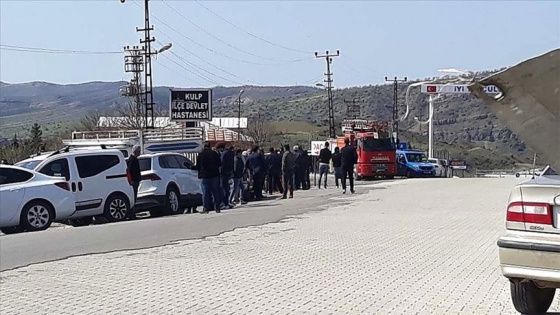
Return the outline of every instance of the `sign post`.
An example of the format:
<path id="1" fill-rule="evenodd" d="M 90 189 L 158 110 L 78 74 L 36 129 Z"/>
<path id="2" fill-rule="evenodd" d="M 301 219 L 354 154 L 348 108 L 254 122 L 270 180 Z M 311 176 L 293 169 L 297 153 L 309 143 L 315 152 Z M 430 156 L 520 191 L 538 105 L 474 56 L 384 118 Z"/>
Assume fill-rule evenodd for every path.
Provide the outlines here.
<path id="1" fill-rule="evenodd" d="M 170 117 L 171 121 L 178 121 L 193 122 L 208 121 L 212 120 L 212 89 L 170 89 Z"/>
<path id="2" fill-rule="evenodd" d="M 470 94 L 470 91 L 468 89 L 468 85 L 462 84 L 421 84 L 421 93 L 429 94 L 429 112 L 428 133 L 429 139 L 428 158 L 433 158 L 433 116 L 434 110 L 433 105 L 434 101 L 437 97 L 434 96 L 434 94 Z M 484 88 L 485 92 L 489 94 L 499 94 L 500 92 L 498 88 L 493 85 L 489 85 Z"/>

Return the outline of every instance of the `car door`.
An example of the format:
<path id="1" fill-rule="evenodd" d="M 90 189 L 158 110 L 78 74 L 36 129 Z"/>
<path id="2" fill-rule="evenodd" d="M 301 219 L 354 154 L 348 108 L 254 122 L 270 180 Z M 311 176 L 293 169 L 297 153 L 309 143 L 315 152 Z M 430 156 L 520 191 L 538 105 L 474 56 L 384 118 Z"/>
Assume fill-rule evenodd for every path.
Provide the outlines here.
<path id="1" fill-rule="evenodd" d="M 25 183 L 29 181 L 33 177 L 32 173 L 22 170 L 10 168 L 0 168 L 0 226 L 10 226 L 11 222 L 17 221 L 16 218 L 20 211 L 25 195 Z"/>
<path id="2" fill-rule="evenodd" d="M 193 169 L 193 165 L 192 161 L 181 155 L 177 155 L 175 156 L 178 161 L 181 168 L 181 172 L 184 177 L 184 191 L 189 194 L 201 194 L 200 181 L 198 177 L 198 172 Z"/>
<path id="3" fill-rule="evenodd" d="M 78 193 L 77 211 L 91 211 L 93 215 L 102 213 L 105 199 L 115 190 L 107 179 L 103 173 L 119 164 L 120 160 L 118 156 L 114 154 L 96 154 L 94 155 L 75 156 L 74 159 L 78 175 L 77 185 Z"/>
<path id="4" fill-rule="evenodd" d="M 397 157 L 397 174 L 400 176 L 404 176 L 406 173 L 407 169 L 406 162 L 405 158 L 403 154 L 398 154 Z"/>
<path id="5" fill-rule="evenodd" d="M 179 155 L 174 154 L 170 154 L 162 157 L 164 160 L 164 164 L 167 171 L 171 173 L 173 181 L 179 186 L 181 196 L 182 195 L 186 195 L 188 192 L 188 175 L 181 167 L 181 163 L 179 159 L 178 160 Z"/>

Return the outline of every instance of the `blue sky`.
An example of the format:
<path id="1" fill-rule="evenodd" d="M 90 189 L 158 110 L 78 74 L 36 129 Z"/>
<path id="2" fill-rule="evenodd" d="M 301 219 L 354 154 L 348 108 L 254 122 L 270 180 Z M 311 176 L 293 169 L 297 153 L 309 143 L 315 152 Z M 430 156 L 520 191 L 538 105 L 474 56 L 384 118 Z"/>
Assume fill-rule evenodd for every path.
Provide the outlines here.
<path id="1" fill-rule="evenodd" d="M 325 60 L 314 59 L 313 52 L 340 49 L 341 55 L 333 61 L 334 87 L 342 87 L 382 83 L 385 76 L 420 78 L 438 75 L 437 69 L 452 67 L 473 70 L 491 69 L 512 65 L 560 46 L 560 1 L 432 1 L 202 1 L 152 0 L 151 6 L 154 35 L 162 44 L 173 42 L 173 48 L 154 61 L 154 84 L 187 87 L 230 86 L 244 84 L 275 85 L 314 84 L 321 81 L 325 68 Z M 64 1 L 0 0 L 0 43 L 5 45 L 69 50 L 120 51 L 125 44 L 136 44 L 141 37 L 134 29 L 143 25 L 143 1 L 128 0 L 122 5 L 119 0 L 68 0 Z M 7 82 L 44 81 L 60 83 L 126 80 L 131 79 L 124 71 L 123 54 L 88 55 L 48 54 L 0 50 L 0 80 Z M 210 12 L 210 10 L 236 26 L 264 40 L 260 40 L 233 26 Z M 297 51 L 277 47 L 288 47 Z"/>

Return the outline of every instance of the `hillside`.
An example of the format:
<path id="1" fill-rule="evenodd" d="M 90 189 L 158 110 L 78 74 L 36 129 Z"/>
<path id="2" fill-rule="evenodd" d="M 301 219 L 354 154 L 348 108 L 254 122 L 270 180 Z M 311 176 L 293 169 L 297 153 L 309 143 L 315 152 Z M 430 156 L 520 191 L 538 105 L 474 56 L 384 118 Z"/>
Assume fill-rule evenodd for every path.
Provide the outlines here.
<path id="1" fill-rule="evenodd" d="M 0 133 L 2 137 L 12 137 L 14 133 L 22 133 L 31 124 L 36 121 L 46 128 L 46 134 L 53 131 L 64 132 L 73 128 L 72 123 L 92 111 L 109 111 L 117 104 L 126 102 L 126 98 L 120 96 L 119 89 L 126 82 L 93 82 L 69 85 L 60 85 L 42 82 L 32 82 L 20 84 L 0 83 Z M 531 154 L 522 141 L 508 129 L 500 124 L 484 103 L 470 95 L 448 95 L 436 102 L 435 143 L 471 149 L 481 148 L 492 150 L 497 158 L 506 157 L 512 161 L 527 162 Z M 231 88 L 219 87 L 213 88 L 214 116 L 237 116 L 237 98 L 240 88 L 244 89 L 242 100 L 242 116 L 254 117 L 259 113 L 265 119 L 278 122 L 297 121 L 305 122 L 315 126 L 320 130 L 326 130 L 327 120 L 326 92 L 322 89 L 301 86 L 289 87 L 265 87 L 245 86 Z M 362 118 L 390 119 L 393 100 L 393 85 L 376 85 L 333 90 L 336 120 L 340 121 L 346 117 L 347 101 L 356 100 L 360 105 Z M 413 118 L 427 119 L 428 113 L 427 96 L 416 92 L 411 93 L 409 118 L 401 124 L 401 128 L 415 135 L 427 132 L 427 126 L 420 127 Z M 156 103 L 162 108 L 168 108 L 169 87 L 155 87 L 154 94 Z M 400 114 L 405 112 L 404 100 L 406 85 L 399 86 Z M 427 137 L 420 137 L 423 143 Z"/>

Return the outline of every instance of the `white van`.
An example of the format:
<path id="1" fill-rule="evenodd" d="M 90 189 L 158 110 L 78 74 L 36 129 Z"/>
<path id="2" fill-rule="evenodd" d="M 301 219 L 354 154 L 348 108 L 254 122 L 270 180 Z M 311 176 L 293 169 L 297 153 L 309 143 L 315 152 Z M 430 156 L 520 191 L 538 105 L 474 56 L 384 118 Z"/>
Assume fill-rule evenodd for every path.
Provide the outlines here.
<path id="1" fill-rule="evenodd" d="M 134 201 L 134 191 L 127 178 L 127 166 L 123 153 L 114 149 L 99 149 L 73 150 L 65 149 L 32 157 L 15 164 L 18 166 L 33 170 L 46 175 L 64 177 L 76 198 L 76 213 L 67 221 L 74 226 L 90 225 L 94 216 L 98 216 L 110 222 L 120 221 L 125 219 Z"/>

